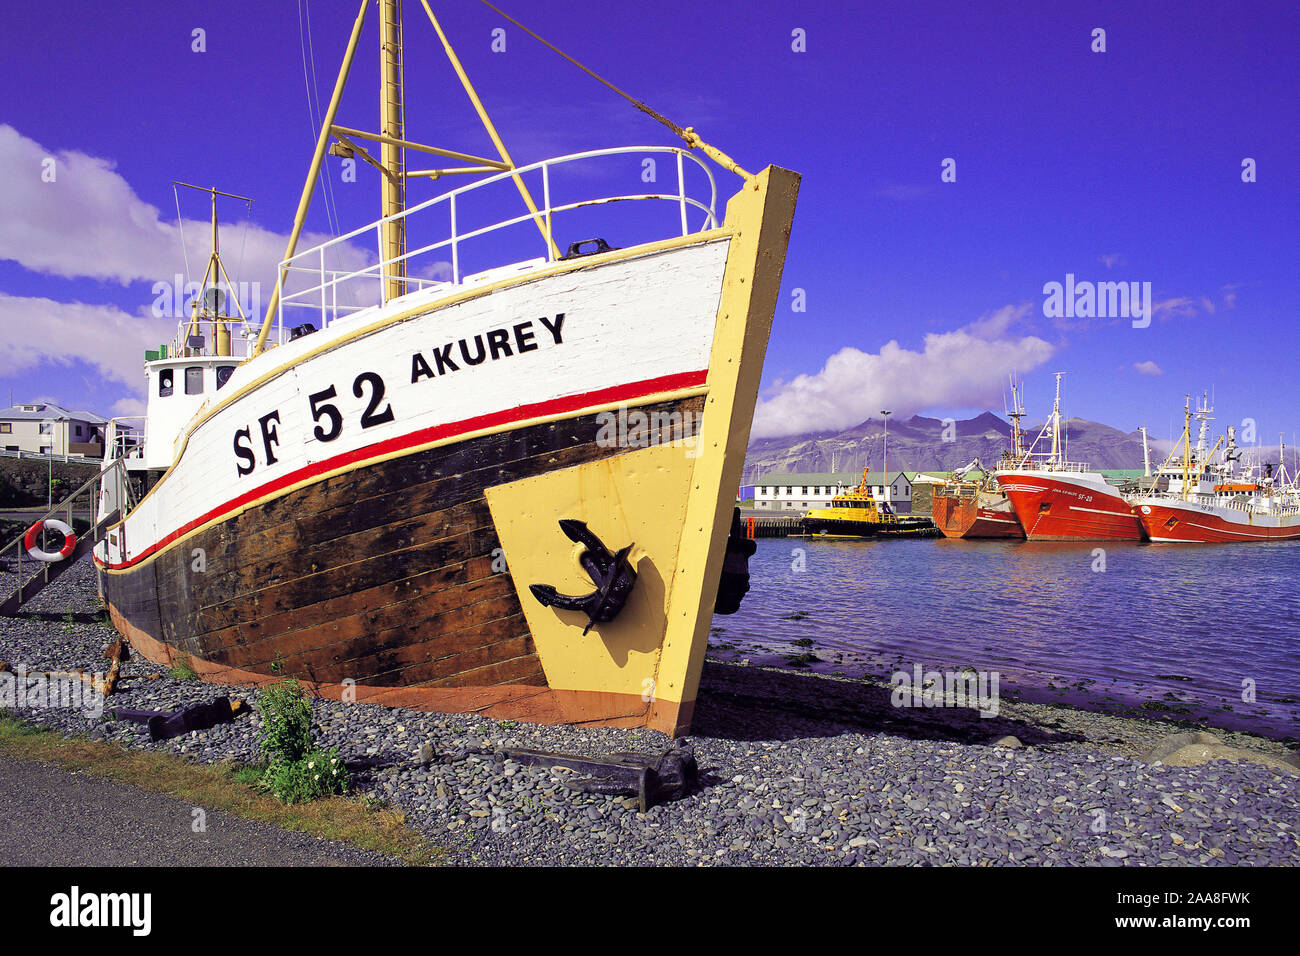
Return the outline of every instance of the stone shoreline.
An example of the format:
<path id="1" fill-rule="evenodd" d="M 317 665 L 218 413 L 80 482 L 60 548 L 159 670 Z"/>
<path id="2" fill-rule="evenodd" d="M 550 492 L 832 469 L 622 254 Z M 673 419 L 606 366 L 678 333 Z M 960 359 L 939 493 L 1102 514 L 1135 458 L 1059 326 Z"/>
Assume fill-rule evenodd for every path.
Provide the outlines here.
<path id="1" fill-rule="evenodd" d="M 668 740 L 654 731 L 540 726 L 326 701 L 312 703 L 320 742 L 340 748 L 362 793 L 402 808 L 409 823 L 447 850 L 447 863 L 466 865 L 751 865 L 852 864 L 1211 865 L 1300 863 L 1300 779 L 1283 766 L 1220 759 L 1189 767 L 1141 760 L 1179 728 L 1162 722 L 1004 699 L 993 719 L 955 708 L 895 708 L 888 688 L 877 683 L 711 661 L 706 665 L 692 737 L 704 784 L 696 793 L 640 815 L 632 799 L 571 792 L 561 785 L 559 772 L 521 766 L 464 750 L 523 747 L 597 756 L 619 750 L 660 751 Z M 28 606 L 24 618 L 0 619 L 0 660 L 31 670 L 104 669 L 103 647 L 117 635 L 99 621 L 93 567 L 83 562 Z M 137 725 L 67 710 L 28 709 L 20 717 L 64 732 L 166 750 L 203 762 L 256 760 L 259 715 L 153 745 Z M 109 707 L 171 709 L 229 694 L 257 703 L 258 693 L 160 675 L 156 666 L 136 658 L 126 665 Z M 1295 758 L 1284 744 L 1251 734 L 1215 731 L 1225 745 L 1273 758 Z M 433 761 L 422 766 L 417 755 L 424 742 L 432 746 Z"/>

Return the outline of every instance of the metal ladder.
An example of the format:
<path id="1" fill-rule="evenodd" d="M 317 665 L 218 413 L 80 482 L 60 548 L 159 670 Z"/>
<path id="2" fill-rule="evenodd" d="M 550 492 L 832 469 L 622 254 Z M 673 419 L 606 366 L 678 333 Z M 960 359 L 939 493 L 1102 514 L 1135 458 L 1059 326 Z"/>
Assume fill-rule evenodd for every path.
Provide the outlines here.
<path id="1" fill-rule="evenodd" d="M 55 562 L 38 561 L 27 556 L 22 536 L 0 549 L 0 561 L 4 561 L 7 553 L 12 550 L 17 558 L 18 585 L 0 606 L 0 616 L 12 616 L 18 614 L 22 606 L 59 577 L 103 540 L 109 528 L 121 519 L 121 511 L 116 509 L 100 515 L 104 483 L 110 480 L 117 482 L 113 501 L 125 501 L 125 493 L 129 487 L 124 458 L 115 458 L 98 473 L 39 519 L 37 523 L 53 518 L 63 518 L 69 526 L 73 527 L 74 507 L 79 498 L 88 495 L 91 529 L 78 537 L 76 548 L 68 558 Z M 24 558 L 31 575 L 25 575 Z"/>

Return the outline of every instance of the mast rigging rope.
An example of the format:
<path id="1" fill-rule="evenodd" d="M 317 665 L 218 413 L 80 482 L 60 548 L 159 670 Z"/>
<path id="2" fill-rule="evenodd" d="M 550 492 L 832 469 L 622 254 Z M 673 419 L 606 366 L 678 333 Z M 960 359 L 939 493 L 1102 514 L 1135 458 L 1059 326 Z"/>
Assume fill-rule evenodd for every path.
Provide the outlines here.
<path id="1" fill-rule="evenodd" d="M 692 144 L 692 139 L 687 131 L 662 115 L 646 104 L 617 87 L 497 7 L 487 0 L 479 0 L 483 4 L 514 25 L 631 103 L 635 107 L 667 127 L 687 142 Z"/>
<path id="2" fill-rule="evenodd" d="M 310 23 L 310 0 L 298 0 L 298 15 L 300 30 L 300 50 L 304 71 L 304 81 L 307 94 L 307 103 L 314 144 L 320 124 L 321 110 L 315 82 L 314 46 L 311 38 Z M 325 187 L 324 191 L 325 207 L 328 227 L 336 237 L 341 231 L 332 189 L 332 178 L 327 164 L 323 169 Z M 306 7 L 306 21 L 304 25 L 304 2 Z M 307 64 L 310 50 L 310 72 Z"/>
<path id="3" fill-rule="evenodd" d="M 173 182 L 173 191 L 178 217 L 178 224 L 185 268 L 185 277 L 187 286 L 190 281 L 190 270 L 188 262 L 188 255 L 183 232 L 183 222 L 180 211 L 179 204 L 179 199 L 177 186 Z M 183 290 L 179 291 L 183 296 Z M 180 311 L 178 306 L 176 311 Z"/>
<path id="4" fill-rule="evenodd" d="M 715 161 L 747 180 L 752 179 L 751 175 L 740 167 L 730 157 L 704 142 L 692 127 L 683 128 L 644 103 L 616 86 L 515 19 L 487 0 L 478 1 L 626 100 L 639 110 L 671 130 L 691 148 L 699 148 Z"/>

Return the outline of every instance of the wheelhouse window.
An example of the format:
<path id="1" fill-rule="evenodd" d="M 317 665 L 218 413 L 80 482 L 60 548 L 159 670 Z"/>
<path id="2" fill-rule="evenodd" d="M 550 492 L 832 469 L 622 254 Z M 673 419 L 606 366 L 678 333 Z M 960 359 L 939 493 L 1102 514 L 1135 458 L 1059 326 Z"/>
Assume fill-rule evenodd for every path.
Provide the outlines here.
<path id="1" fill-rule="evenodd" d="M 217 367 L 216 374 L 216 386 L 219 391 L 227 383 L 235 370 L 235 366 L 231 365 L 227 365 Z"/>
<path id="2" fill-rule="evenodd" d="M 201 367 L 189 367 L 185 369 L 185 394 L 189 395 L 202 394 L 204 390 L 203 385 L 203 377 L 204 369 Z"/>
<path id="3" fill-rule="evenodd" d="M 160 397 L 167 397 L 172 395 L 174 391 L 174 369 L 162 369 L 159 374 L 159 391 L 158 393 Z"/>

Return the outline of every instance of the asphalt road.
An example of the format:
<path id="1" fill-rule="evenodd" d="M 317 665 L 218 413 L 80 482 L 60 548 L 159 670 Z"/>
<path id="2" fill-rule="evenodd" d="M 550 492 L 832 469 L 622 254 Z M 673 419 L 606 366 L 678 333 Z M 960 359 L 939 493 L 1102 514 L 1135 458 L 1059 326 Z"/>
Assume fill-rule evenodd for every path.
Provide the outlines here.
<path id="1" fill-rule="evenodd" d="M 204 811 L 204 831 L 194 832 L 195 808 L 171 797 L 50 765 L 0 756 L 0 831 L 7 835 L 0 843 L 0 866 L 358 866 L 391 865 L 388 858 L 344 844 L 336 843 L 209 809 Z"/>

